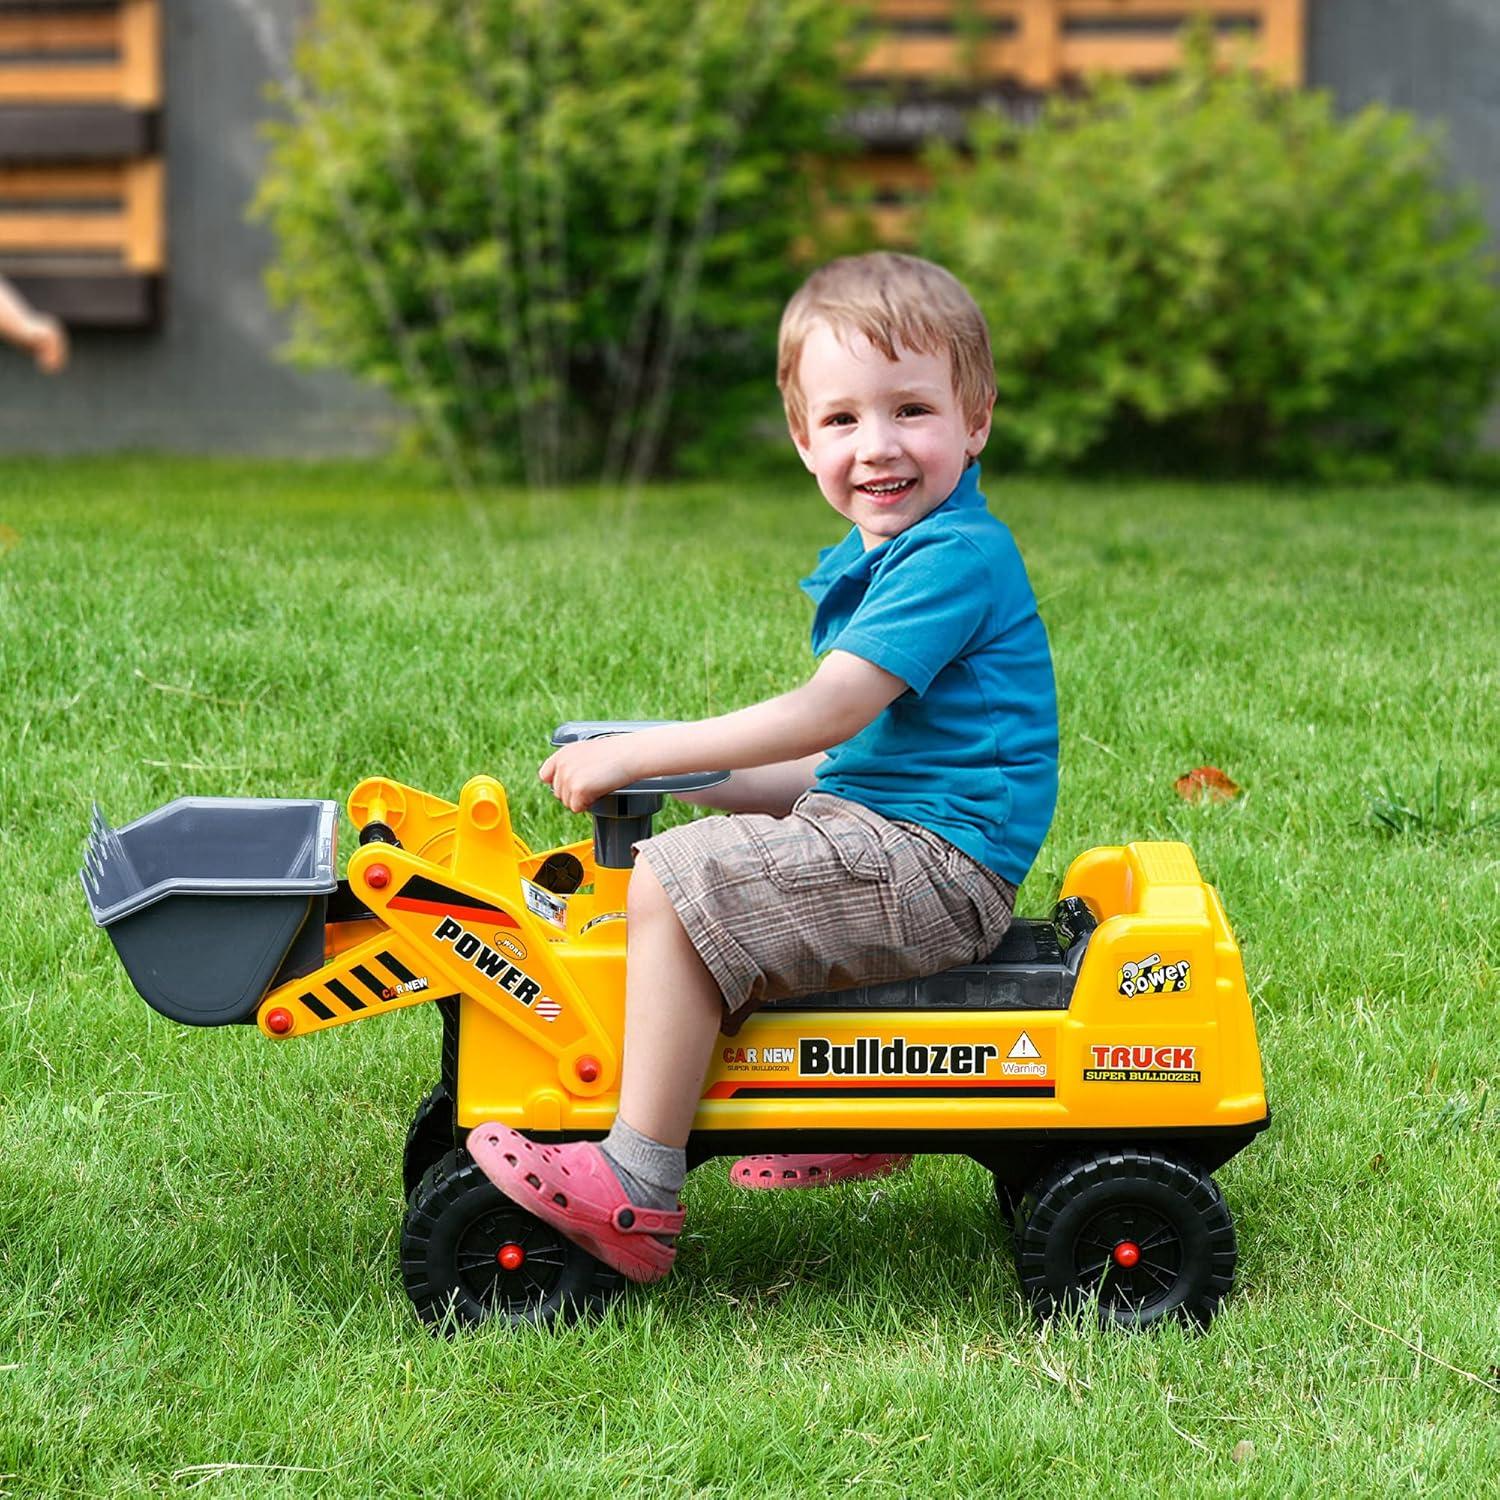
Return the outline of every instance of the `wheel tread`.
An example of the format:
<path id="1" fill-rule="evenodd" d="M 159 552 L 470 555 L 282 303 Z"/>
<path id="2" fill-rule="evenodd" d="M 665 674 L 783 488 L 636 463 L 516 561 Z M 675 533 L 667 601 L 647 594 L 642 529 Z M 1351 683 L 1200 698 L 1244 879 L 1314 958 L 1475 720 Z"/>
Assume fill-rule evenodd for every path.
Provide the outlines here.
<path id="1" fill-rule="evenodd" d="M 576 1246 L 568 1245 L 561 1280 L 541 1301 L 528 1301 L 511 1310 L 484 1306 L 468 1293 L 452 1264 L 449 1251 L 465 1223 L 502 1205 L 533 1224 L 538 1223 L 496 1190 L 466 1150 L 457 1147 L 429 1166 L 413 1191 L 401 1235 L 400 1264 L 403 1281 L 417 1316 L 438 1333 L 475 1326 L 493 1319 L 550 1326 L 602 1311 L 624 1288 L 626 1279 Z"/>
<path id="2" fill-rule="evenodd" d="M 1149 1302 L 1141 1309 L 1099 1306 L 1101 1322 L 1141 1327 L 1172 1315 L 1207 1324 L 1231 1286 L 1237 1255 L 1237 1241 L 1228 1208 L 1213 1178 L 1190 1158 L 1152 1149 L 1125 1147 L 1070 1155 L 1052 1164 L 1026 1194 L 1016 1220 L 1015 1241 L 1018 1272 L 1023 1288 L 1044 1317 L 1078 1296 L 1080 1288 L 1060 1286 L 1056 1263 L 1061 1251 L 1056 1237 L 1065 1214 L 1071 1211 L 1075 1222 L 1085 1211 L 1074 1206 L 1097 1196 L 1108 1204 L 1112 1184 L 1131 1180 L 1145 1185 L 1153 1200 L 1147 1205 L 1161 1213 L 1175 1204 L 1192 1217 L 1189 1237 L 1203 1242 L 1187 1290 L 1160 1308 Z"/>
<path id="3" fill-rule="evenodd" d="M 402 1159 L 403 1189 L 409 1203 L 428 1166 L 440 1159 L 459 1144 L 456 1135 L 456 1110 L 455 1103 L 446 1085 L 440 1082 L 431 1088 L 418 1104 L 406 1134 Z"/>

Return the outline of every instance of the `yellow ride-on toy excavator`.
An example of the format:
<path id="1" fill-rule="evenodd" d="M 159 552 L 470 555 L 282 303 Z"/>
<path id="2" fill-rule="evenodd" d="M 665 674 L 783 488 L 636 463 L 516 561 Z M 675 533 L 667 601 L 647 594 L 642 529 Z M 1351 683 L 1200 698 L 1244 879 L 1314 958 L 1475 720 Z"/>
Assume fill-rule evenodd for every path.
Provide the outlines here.
<path id="1" fill-rule="evenodd" d="M 624 1015 L 625 913 L 633 843 L 647 836 L 665 794 L 712 786 L 725 772 L 640 781 L 595 803 L 593 839 L 533 853 L 513 832 L 504 787 L 489 775 L 470 779 L 456 804 L 380 777 L 359 783 L 347 804 L 361 840 L 342 881 L 335 876 L 335 802 L 314 800 L 184 798 L 114 831 L 96 808 L 82 878 L 89 903 L 143 999 L 185 1025 L 255 1024 L 268 1040 L 282 1043 L 431 1001 L 442 1016 L 441 1074 L 412 1119 L 405 1150 L 401 1272 L 418 1317 L 433 1325 L 555 1320 L 599 1305 L 622 1286 L 619 1276 L 494 1189 L 463 1148 L 468 1130 L 493 1119 L 544 1141 L 603 1137 L 616 1114 Z M 688 1147 L 689 1162 L 760 1152 L 892 1151 L 966 1154 L 993 1172 L 998 1200 L 1012 1213 L 1020 1283 L 1041 1313 L 1094 1300 L 1104 1322 L 1139 1327 L 1173 1315 L 1205 1323 L 1231 1285 L 1237 1246 L 1230 1215 L 1211 1175 L 1269 1123 L 1256 1035 L 1238 949 L 1218 896 L 1179 842 L 1095 848 L 1074 860 L 1052 916 L 1018 920 L 988 958 L 923 979 L 810 996 L 764 1007 L 716 1051 Z M 649 726 L 593 722 L 561 726 L 552 743 Z"/>

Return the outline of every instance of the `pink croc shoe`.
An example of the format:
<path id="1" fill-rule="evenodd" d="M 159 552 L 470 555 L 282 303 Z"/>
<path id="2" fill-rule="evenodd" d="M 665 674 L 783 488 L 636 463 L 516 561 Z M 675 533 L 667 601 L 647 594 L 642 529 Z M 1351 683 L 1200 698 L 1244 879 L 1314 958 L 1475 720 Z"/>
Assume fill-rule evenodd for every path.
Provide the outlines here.
<path id="1" fill-rule="evenodd" d="M 471 1130 L 466 1144 L 469 1152 L 491 1182 L 510 1199 L 634 1282 L 651 1283 L 666 1277 L 674 1262 L 677 1249 L 656 1237 L 680 1233 L 685 1216 L 682 1210 L 662 1211 L 633 1205 L 597 1144 L 583 1142 L 544 1146 L 507 1127 L 488 1122 Z"/>
<path id="2" fill-rule="evenodd" d="M 740 1160 L 731 1168 L 730 1180 L 739 1187 L 759 1190 L 821 1187 L 838 1181 L 878 1178 L 906 1169 L 912 1161 L 911 1155 L 882 1153 L 858 1154 L 837 1153 L 833 1154 L 774 1154 L 750 1156 Z"/>

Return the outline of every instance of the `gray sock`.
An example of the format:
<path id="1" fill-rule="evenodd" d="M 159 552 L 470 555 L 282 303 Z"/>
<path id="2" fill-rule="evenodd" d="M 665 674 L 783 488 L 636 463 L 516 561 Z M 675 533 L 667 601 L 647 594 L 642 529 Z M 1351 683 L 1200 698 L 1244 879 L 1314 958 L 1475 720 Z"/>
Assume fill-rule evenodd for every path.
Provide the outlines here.
<path id="1" fill-rule="evenodd" d="M 657 1142 L 634 1129 L 618 1115 L 610 1132 L 600 1144 L 601 1149 L 615 1171 L 631 1202 L 639 1206 L 671 1211 L 676 1208 L 679 1192 L 686 1176 L 685 1150 Z"/>

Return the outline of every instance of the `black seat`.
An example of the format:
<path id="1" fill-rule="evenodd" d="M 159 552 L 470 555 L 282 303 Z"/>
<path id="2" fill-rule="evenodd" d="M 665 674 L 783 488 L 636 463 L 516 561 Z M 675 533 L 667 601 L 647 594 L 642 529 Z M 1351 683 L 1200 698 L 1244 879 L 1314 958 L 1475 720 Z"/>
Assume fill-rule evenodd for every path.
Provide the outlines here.
<path id="1" fill-rule="evenodd" d="M 922 979 L 899 981 L 772 1002 L 763 1008 L 780 1011 L 945 1010 L 970 1011 L 1067 1010 L 1095 919 L 1082 903 L 1073 898 L 1059 905 L 1051 919 L 1016 918 L 996 949 L 982 961 L 956 967 Z"/>

